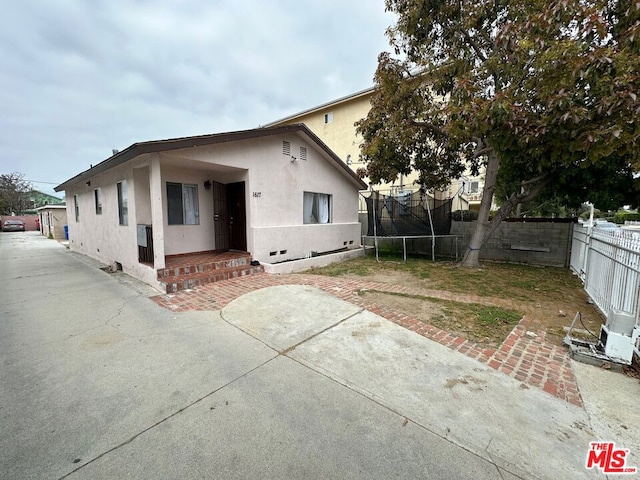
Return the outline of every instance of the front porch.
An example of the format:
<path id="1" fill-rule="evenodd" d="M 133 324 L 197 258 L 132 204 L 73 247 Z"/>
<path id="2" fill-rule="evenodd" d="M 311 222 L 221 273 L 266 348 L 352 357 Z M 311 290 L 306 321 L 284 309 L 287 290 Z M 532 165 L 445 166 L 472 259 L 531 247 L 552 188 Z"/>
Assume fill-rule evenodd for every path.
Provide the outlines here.
<path id="1" fill-rule="evenodd" d="M 177 255 L 170 255 L 165 257 L 165 267 L 157 270 L 157 278 L 166 293 L 173 293 L 214 282 L 243 276 L 264 271 L 263 266 L 251 266 L 252 257 L 250 253 L 235 251 L 208 251 L 196 253 Z"/>

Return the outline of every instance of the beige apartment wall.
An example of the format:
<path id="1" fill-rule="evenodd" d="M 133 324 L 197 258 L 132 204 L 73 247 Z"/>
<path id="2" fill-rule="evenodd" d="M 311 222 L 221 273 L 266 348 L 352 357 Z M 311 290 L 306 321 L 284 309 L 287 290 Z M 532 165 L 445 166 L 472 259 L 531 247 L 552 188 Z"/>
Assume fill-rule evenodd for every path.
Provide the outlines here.
<path id="1" fill-rule="evenodd" d="M 360 146 L 362 142 L 362 136 L 356 133 L 355 123 L 366 117 L 371 107 L 370 105 L 371 93 L 364 95 L 313 111 L 282 122 L 281 124 L 291 124 L 304 123 L 346 163 L 348 162 L 350 167 L 354 172 L 365 165 L 360 162 Z M 375 190 L 387 193 L 391 191 L 395 192 L 399 189 L 411 190 L 415 191 L 419 188 L 413 183 L 418 178 L 417 174 L 413 173 L 391 182 L 374 185 Z M 332 123 L 326 123 L 324 119 L 327 114 L 332 114 Z M 364 178 L 365 183 L 370 184 L 369 178 Z"/>
<path id="2" fill-rule="evenodd" d="M 285 123 L 293 124 L 298 123 L 304 123 L 345 162 L 350 155 L 350 161 L 357 162 L 360 152 L 359 146 L 362 141 L 362 137 L 356 133 L 354 123 L 365 117 L 370 109 L 370 94 L 343 102 L 340 104 L 324 108 L 298 117 Z M 326 114 L 332 114 L 332 123 L 325 123 Z"/>

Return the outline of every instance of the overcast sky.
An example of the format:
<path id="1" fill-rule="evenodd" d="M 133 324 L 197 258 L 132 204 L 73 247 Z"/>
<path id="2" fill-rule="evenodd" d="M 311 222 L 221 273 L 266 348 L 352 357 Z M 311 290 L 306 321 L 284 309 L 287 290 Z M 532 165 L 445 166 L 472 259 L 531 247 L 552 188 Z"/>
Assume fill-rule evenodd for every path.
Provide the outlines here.
<path id="1" fill-rule="evenodd" d="M 54 194 L 53 187 L 111 156 L 111 148 L 123 149 L 135 142 L 253 128 L 371 86 L 379 52 L 390 49 L 384 32 L 394 19 L 384 11 L 384 0 L 167 0 L 160 2 L 141 0 L 22 0 L 5 3 L 0 20 L 0 173 L 21 172 L 39 190 Z"/>

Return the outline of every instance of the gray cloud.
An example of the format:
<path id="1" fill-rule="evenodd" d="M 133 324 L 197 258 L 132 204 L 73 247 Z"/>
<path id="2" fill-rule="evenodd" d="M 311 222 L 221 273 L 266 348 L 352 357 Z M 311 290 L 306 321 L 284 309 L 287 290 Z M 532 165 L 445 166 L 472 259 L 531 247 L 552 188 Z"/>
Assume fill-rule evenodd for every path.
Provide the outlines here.
<path id="1" fill-rule="evenodd" d="M 393 19 L 385 13 L 383 0 L 271 0 L 267 2 L 236 0 L 161 2 L 141 0 L 55 0 L 51 2 L 24 0 L 6 5 L 0 23 L 0 104 L 3 110 L 0 119 L 0 173 L 21 172 L 30 180 L 61 182 L 109 156 L 112 148 L 124 148 L 137 141 L 203 134 L 254 127 L 370 86 L 378 53 L 389 48 L 383 32 Z M 35 184 L 36 188 L 51 192 L 53 185 Z"/>

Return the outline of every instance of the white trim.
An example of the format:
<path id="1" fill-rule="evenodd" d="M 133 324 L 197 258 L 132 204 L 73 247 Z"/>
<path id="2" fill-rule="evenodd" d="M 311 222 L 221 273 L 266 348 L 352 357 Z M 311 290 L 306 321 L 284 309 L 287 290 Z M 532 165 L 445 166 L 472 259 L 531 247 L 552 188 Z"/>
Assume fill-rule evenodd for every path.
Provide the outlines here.
<path id="1" fill-rule="evenodd" d="M 263 127 L 267 127 L 276 126 L 284 123 L 288 123 L 295 119 L 321 110 L 330 107 L 373 93 L 376 87 L 371 87 L 329 102 L 327 102 L 322 104 L 280 119 L 263 125 Z"/>

